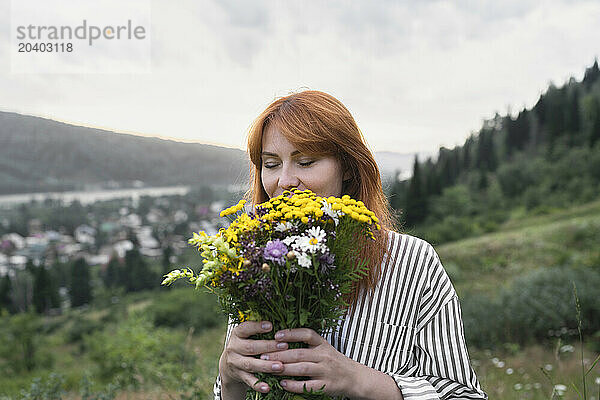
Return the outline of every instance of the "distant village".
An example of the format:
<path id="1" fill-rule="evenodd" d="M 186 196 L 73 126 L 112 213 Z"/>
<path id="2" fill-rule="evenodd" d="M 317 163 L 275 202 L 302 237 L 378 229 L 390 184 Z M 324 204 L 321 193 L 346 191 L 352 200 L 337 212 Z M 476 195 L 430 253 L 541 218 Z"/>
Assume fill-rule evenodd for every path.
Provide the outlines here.
<path id="1" fill-rule="evenodd" d="M 27 235 L 11 232 L 0 235 L 0 276 L 8 275 L 12 277 L 18 270 L 24 270 L 28 262 L 49 267 L 58 262 L 64 263 L 83 257 L 89 266 L 104 266 L 114 257 L 123 258 L 127 251 L 137 248 L 142 255 L 149 258 L 161 258 L 167 246 L 172 249 L 172 262 L 176 262 L 176 256 L 188 246 L 187 241 L 193 232 L 201 230 L 213 235 L 224 223 L 223 219 L 218 217 L 225 204 L 223 201 L 215 201 L 202 205 L 183 207 L 173 207 L 173 200 L 168 197 L 158 197 L 149 199 L 145 198 L 145 212 L 140 212 L 139 201 L 128 199 L 112 200 L 113 210 L 110 217 L 101 219 L 93 212 L 88 212 L 85 222 L 75 226 L 72 232 L 61 226 L 49 226 L 38 218 L 33 218 L 27 221 Z M 5 228 L 11 224 L 5 216 L 0 222 Z M 119 207 L 114 207 L 117 202 Z"/>

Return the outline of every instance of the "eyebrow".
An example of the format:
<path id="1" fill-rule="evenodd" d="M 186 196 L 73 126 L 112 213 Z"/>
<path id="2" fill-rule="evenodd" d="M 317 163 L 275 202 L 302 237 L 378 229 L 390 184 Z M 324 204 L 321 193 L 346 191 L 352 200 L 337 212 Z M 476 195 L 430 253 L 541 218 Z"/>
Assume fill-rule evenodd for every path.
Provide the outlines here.
<path id="1" fill-rule="evenodd" d="M 279 155 L 274 153 L 267 152 L 263 152 L 262 151 L 261 156 L 268 156 L 279 157 Z M 301 152 L 297 150 L 293 152 L 292 151 L 291 156 L 295 156 L 296 155 L 301 154 Z"/>

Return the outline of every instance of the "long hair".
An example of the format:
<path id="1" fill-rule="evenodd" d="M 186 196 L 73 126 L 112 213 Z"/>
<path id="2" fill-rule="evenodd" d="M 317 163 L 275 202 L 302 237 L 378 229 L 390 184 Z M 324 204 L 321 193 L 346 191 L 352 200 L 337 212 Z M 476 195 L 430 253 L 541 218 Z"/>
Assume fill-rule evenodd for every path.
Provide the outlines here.
<path id="1" fill-rule="evenodd" d="M 327 93 L 310 90 L 296 93 L 276 99 L 259 115 L 250 127 L 248 141 L 248 150 L 251 161 L 254 167 L 250 181 L 250 188 L 245 197 L 255 205 L 270 199 L 261 182 L 261 158 L 263 133 L 271 124 L 276 128 L 300 151 L 306 154 L 325 155 L 335 156 L 341 163 L 342 171 L 348 171 L 353 175 L 342 183 L 342 194 L 347 194 L 356 200 L 360 200 L 379 218 L 382 229 L 375 234 L 376 241 L 364 240 L 361 247 L 361 254 L 369 267 L 369 272 L 356 286 L 347 301 L 353 306 L 362 294 L 372 293 L 381 275 L 381 266 L 387 245 L 387 231 L 394 229 L 395 225 L 386 196 L 383 191 L 379 170 L 372 153 L 367 146 L 363 136 L 351 114 L 341 102 Z"/>

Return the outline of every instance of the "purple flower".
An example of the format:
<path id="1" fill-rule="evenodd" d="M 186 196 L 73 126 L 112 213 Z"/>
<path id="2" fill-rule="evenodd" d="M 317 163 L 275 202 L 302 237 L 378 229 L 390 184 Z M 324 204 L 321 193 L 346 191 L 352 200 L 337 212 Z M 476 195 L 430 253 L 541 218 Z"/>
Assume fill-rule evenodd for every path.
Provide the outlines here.
<path id="1" fill-rule="evenodd" d="M 320 266 L 320 270 L 321 274 L 326 274 L 328 272 L 336 267 L 333 264 L 335 260 L 335 259 L 334 255 L 333 255 L 328 252 L 323 254 L 319 257 Z"/>
<path id="2" fill-rule="evenodd" d="M 266 244 L 263 255 L 266 260 L 272 261 L 280 265 L 285 265 L 285 257 L 288 251 L 288 249 L 285 244 L 281 241 L 277 239 L 277 240 L 270 241 Z"/>

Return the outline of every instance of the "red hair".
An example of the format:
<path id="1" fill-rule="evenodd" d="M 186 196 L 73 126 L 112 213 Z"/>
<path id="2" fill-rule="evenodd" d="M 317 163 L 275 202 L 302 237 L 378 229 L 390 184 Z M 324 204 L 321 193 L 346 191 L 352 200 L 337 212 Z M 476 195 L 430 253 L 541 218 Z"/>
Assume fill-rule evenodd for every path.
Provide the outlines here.
<path id="1" fill-rule="evenodd" d="M 383 191 L 379 170 L 372 153 L 367 146 L 363 136 L 351 114 L 341 102 L 329 94 L 318 91 L 302 91 L 275 100 L 257 117 L 250 128 L 248 140 L 248 150 L 251 162 L 254 166 L 247 198 L 255 205 L 269 200 L 261 180 L 261 166 L 262 138 L 266 128 L 272 124 L 300 151 L 306 154 L 325 155 L 333 155 L 340 161 L 343 171 L 348 171 L 353 175 L 343 182 L 342 193 L 362 202 L 379 217 L 382 229 L 376 232 L 376 242 L 364 240 L 362 253 L 369 266 L 369 273 L 356 286 L 354 291 L 348 299 L 350 304 L 355 304 L 361 294 L 372 293 L 379 279 L 381 272 L 381 265 L 387 244 L 387 231 L 395 228 L 394 220 L 390 211 L 389 204 Z"/>

